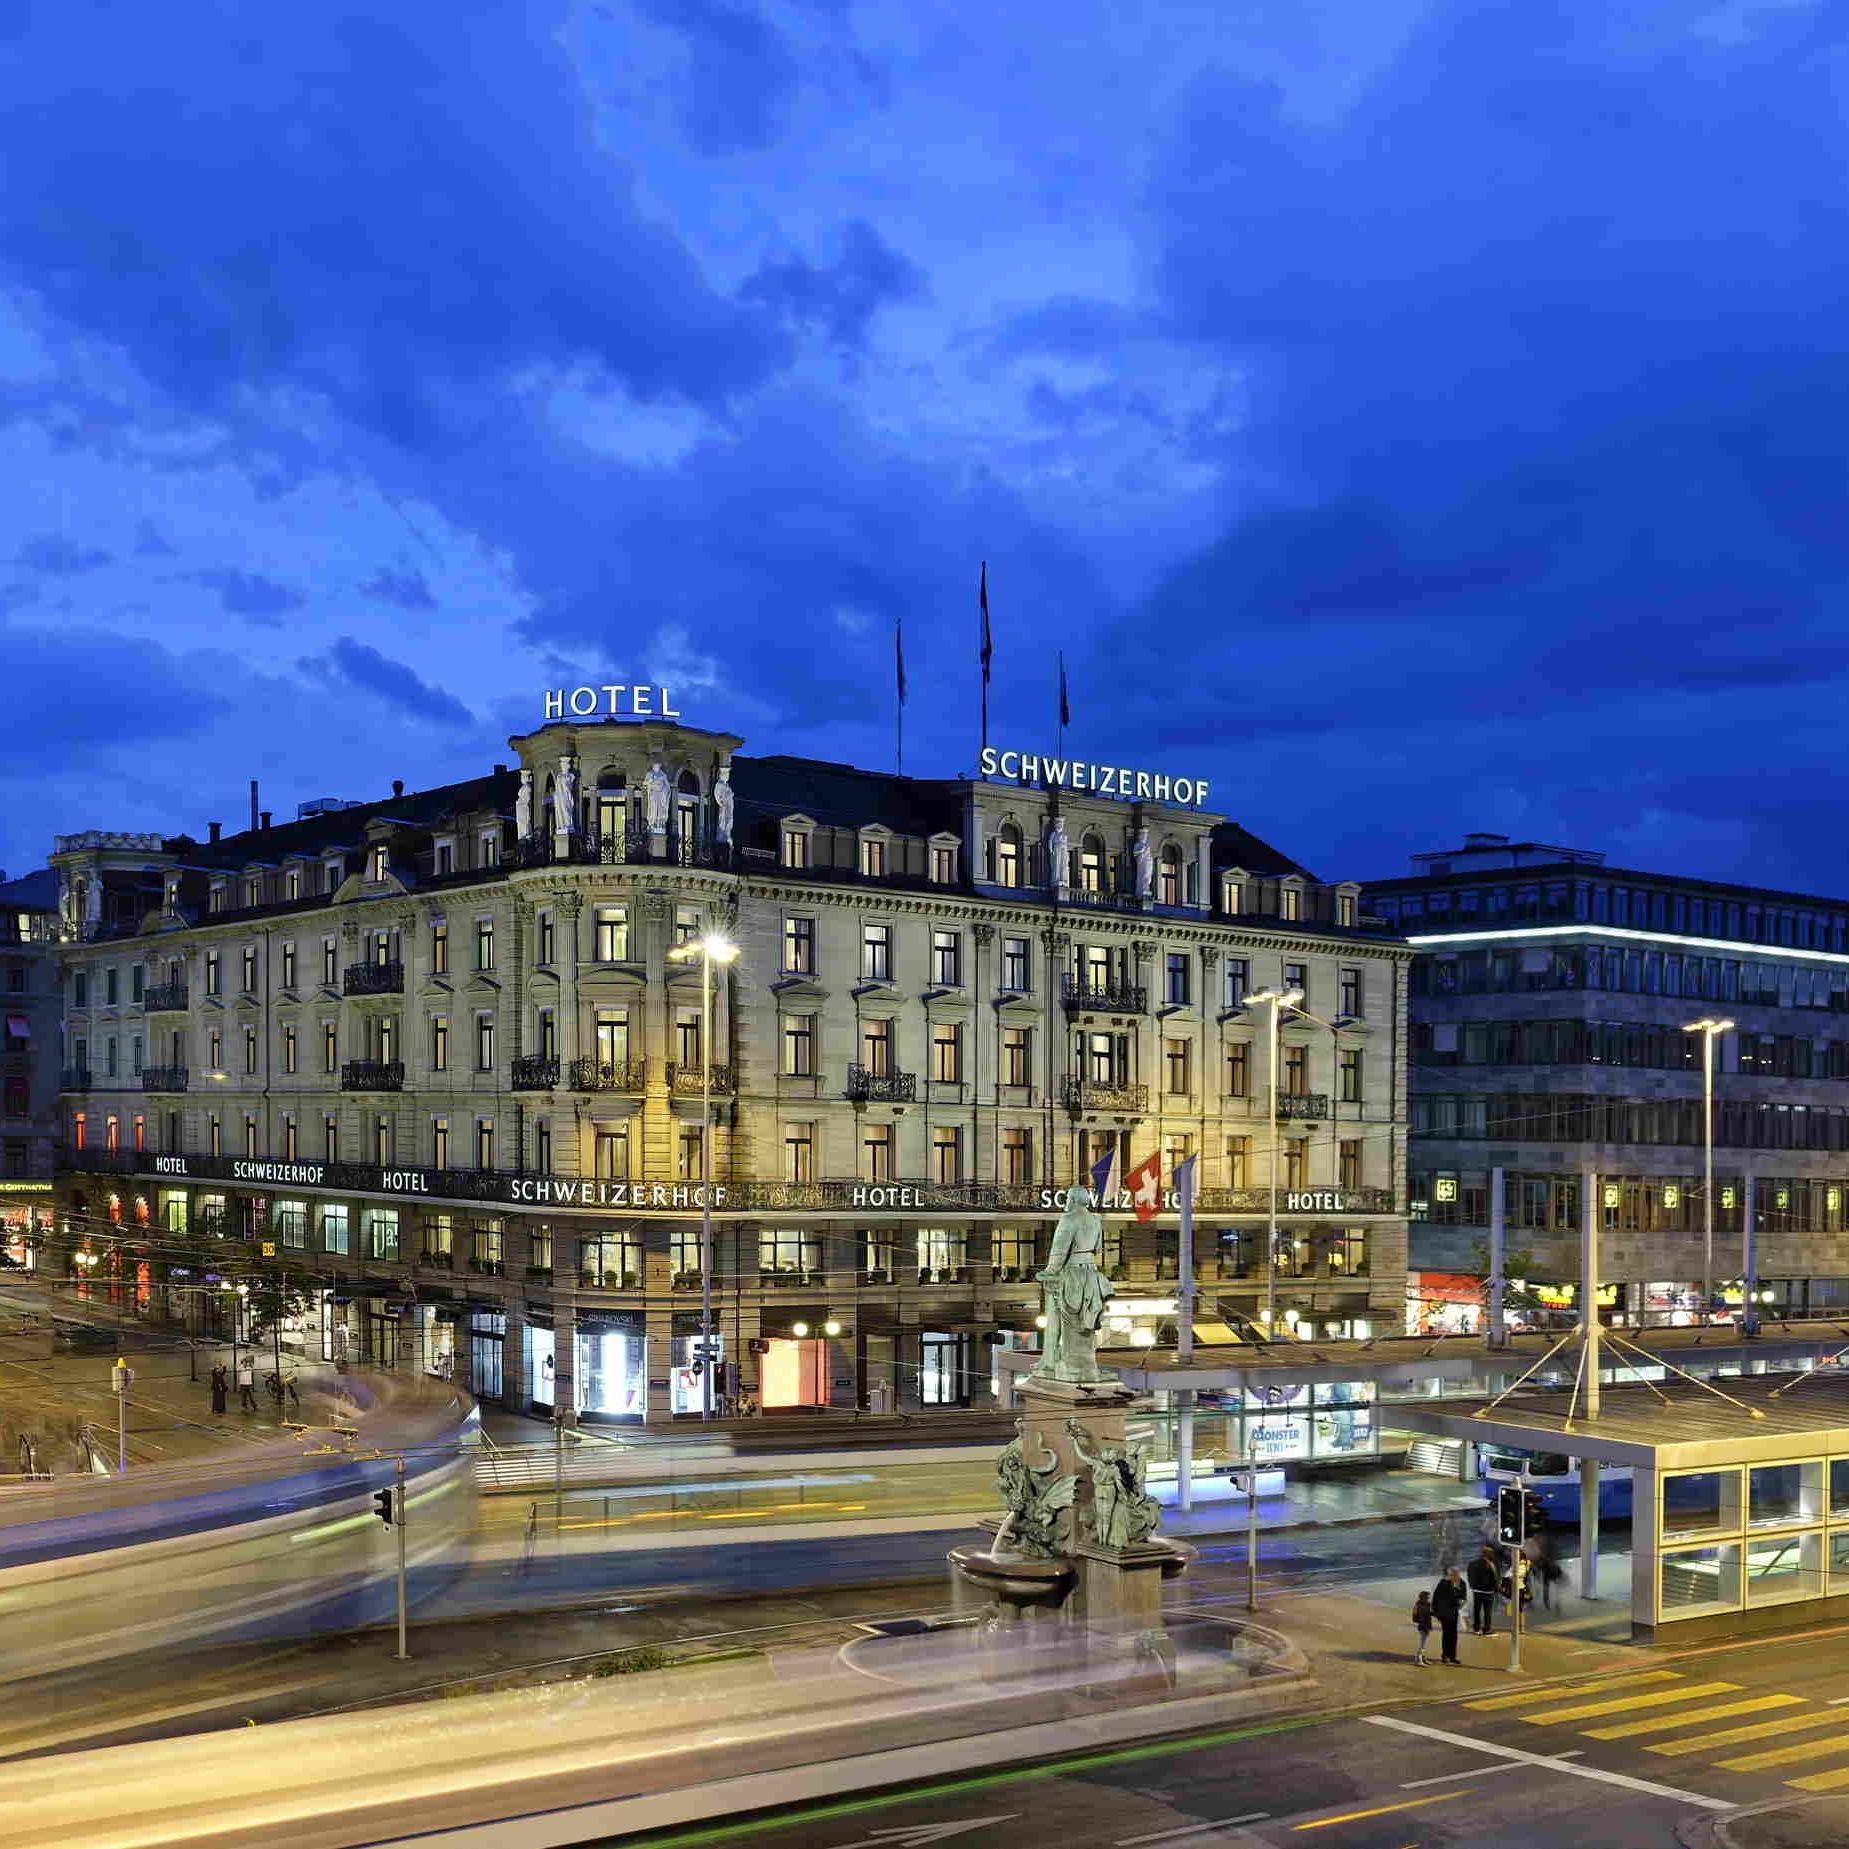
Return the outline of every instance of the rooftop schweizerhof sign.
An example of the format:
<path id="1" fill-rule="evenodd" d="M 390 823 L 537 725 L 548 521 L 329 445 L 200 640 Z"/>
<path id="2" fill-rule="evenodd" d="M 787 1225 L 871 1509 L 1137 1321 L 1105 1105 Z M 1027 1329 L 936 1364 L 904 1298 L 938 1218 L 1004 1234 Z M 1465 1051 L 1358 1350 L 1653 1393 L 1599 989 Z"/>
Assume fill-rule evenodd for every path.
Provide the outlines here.
<path id="1" fill-rule="evenodd" d="M 1208 780 L 1153 773 L 1146 770 L 1068 758 L 1039 756 L 985 746 L 980 753 L 979 768 L 980 776 L 1118 798 L 1125 801 L 1150 801 L 1185 806 L 1203 803 L 1210 787 Z"/>

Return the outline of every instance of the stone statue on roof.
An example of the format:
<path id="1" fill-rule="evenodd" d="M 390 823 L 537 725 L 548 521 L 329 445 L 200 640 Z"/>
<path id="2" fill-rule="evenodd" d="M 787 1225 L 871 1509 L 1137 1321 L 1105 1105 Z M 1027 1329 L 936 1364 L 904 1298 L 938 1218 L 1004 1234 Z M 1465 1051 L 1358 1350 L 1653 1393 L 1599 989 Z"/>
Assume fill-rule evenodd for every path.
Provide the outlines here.
<path id="1" fill-rule="evenodd" d="M 556 830 L 568 833 L 576 833 L 578 804 L 577 793 L 577 773 L 575 761 L 569 754 L 559 759 L 560 768 L 555 787 L 554 808 L 554 826 Z"/>
<path id="2" fill-rule="evenodd" d="M 715 815 L 716 840 L 723 845 L 729 845 L 733 839 L 735 797 L 729 782 L 729 765 L 722 764 L 718 770 L 712 793 Z"/>
<path id="3" fill-rule="evenodd" d="M 1046 850 L 1048 858 L 1048 883 L 1062 892 L 1069 885 L 1070 867 L 1069 838 L 1061 816 L 1056 813 L 1050 821 L 1046 841 Z"/>
<path id="4" fill-rule="evenodd" d="M 650 833 L 665 833 L 668 827 L 671 802 L 671 788 L 668 776 L 657 758 L 643 778 L 643 792 L 646 827 Z"/>
<path id="5" fill-rule="evenodd" d="M 518 793 L 516 800 L 516 837 L 521 840 L 527 839 L 532 833 L 533 815 L 533 778 L 531 770 L 523 766 L 520 772 Z"/>
<path id="6" fill-rule="evenodd" d="M 1144 826 L 1137 829 L 1132 842 L 1132 851 L 1135 873 L 1135 893 L 1140 898 L 1148 898 L 1154 890 L 1154 860 L 1148 829 Z"/>

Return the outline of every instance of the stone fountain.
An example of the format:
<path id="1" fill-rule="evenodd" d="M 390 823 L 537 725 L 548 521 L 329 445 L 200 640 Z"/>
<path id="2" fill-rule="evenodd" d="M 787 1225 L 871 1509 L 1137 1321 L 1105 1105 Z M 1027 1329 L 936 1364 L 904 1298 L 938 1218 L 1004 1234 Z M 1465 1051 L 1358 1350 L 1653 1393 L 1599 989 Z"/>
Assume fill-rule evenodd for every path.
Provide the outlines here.
<path id="1" fill-rule="evenodd" d="M 998 1460 L 997 1485 L 1006 1512 L 981 1524 L 993 1536 L 988 1546 L 959 1546 L 948 1553 L 963 1610 L 974 1607 L 990 1631 L 1023 1626 L 1058 1630 L 1062 1655 L 1136 1654 L 1156 1668 L 1173 1662 L 1161 1610 L 1161 1585 L 1190 1566 L 1196 1550 L 1156 1534 L 1161 1509 L 1145 1488 L 1146 1453 L 1125 1428 L 1134 1394 L 1096 1360 L 1096 1343 L 1112 1288 L 1096 1267 L 1104 1227 L 1086 1187 L 1070 1188 L 1047 1267 L 1038 1275 L 1044 1291 L 1045 1343 L 1040 1365 L 1020 1386 L 1023 1408 L 1017 1434 Z"/>

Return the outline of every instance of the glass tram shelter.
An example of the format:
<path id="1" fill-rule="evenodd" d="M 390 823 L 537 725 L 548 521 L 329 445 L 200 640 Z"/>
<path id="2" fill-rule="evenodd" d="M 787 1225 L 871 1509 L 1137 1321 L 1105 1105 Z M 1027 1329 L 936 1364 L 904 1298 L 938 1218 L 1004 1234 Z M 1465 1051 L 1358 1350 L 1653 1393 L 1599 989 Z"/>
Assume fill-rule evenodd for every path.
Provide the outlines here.
<path id="1" fill-rule="evenodd" d="M 1639 1641 L 1747 1632 L 1849 1613 L 1849 1372 L 1832 1367 L 1807 1373 L 1744 1375 L 1711 1385 L 1669 1377 L 1657 1384 L 1606 1387 L 1595 1411 L 1563 1391 L 1515 1392 L 1497 1402 L 1458 1400 L 1398 1405 L 1395 1423 L 1425 1434 L 1563 1455 L 1579 1463 L 1583 1512 L 1596 1517 L 1600 1470 L 1626 1468 L 1632 1476 L 1632 1635 Z M 1596 1520 L 1582 1520 L 1582 1587 L 1596 1552 Z"/>

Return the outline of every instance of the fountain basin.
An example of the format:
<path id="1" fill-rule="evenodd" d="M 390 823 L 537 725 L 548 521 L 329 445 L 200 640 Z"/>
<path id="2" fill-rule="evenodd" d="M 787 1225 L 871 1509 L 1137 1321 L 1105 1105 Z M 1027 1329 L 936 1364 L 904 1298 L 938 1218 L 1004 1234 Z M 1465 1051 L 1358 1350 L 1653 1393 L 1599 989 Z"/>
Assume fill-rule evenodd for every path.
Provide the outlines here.
<path id="1" fill-rule="evenodd" d="M 1073 1567 L 1064 1561 L 962 1545 L 949 1550 L 947 1559 L 957 1577 L 1004 1603 L 1017 1608 L 1057 1604 L 1075 1578 Z"/>

